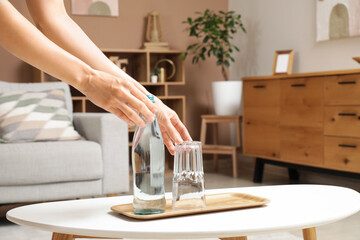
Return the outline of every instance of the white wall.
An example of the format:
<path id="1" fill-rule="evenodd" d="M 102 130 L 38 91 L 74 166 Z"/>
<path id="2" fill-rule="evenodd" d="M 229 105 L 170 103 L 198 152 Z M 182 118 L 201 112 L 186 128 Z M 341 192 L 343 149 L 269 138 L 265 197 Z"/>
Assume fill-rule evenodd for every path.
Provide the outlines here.
<path id="1" fill-rule="evenodd" d="M 236 56 L 236 62 L 230 67 L 230 79 L 240 79 L 245 76 L 258 76 L 271 75 L 274 58 L 274 54 L 276 50 L 282 50 L 291 49 L 295 50 L 293 73 L 300 73 L 360 68 L 360 65 L 351 58 L 355 56 L 360 56 L 360 38 L 356 37 L 329 41 L 316 42 L 316 0 L 229 0 L 229 10 L 233 10 L 242 15 L 247 32 L 247 34 L 239 33 L 235 39 L 235 43 L 239 44 L 240 52 Z"/>

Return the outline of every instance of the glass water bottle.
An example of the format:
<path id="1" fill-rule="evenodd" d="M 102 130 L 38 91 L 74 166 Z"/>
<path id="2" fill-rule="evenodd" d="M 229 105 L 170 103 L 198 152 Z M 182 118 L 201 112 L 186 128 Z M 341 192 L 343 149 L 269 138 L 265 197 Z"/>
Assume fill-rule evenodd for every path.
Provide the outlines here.
<path id="1" fill-rule="evenodd" d="M 164 182 L 165 158 L 164 146 L 162 136 L 156 115 L 154 122 L 146 122 L 146 126 L 143 128 L 136 126 L 132 144 L 132 157 L 133 179 L 133 195 L 134 193 L 133 205 L 134 213 L 138 215 L 144 215 L 160 213 L 164 212 L 166 203 L 165 197 Z M 154 102 L 154 96 L 148 94 L 148 98 Z"/>

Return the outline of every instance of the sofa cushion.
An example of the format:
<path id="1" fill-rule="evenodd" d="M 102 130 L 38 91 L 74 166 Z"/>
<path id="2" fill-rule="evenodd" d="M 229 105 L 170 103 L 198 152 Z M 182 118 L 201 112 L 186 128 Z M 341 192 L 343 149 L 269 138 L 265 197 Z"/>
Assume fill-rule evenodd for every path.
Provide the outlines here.
<path id="1" fill-rule="evenodd" d="M 103 168 L 101 148 L 99 144 L 91 141 L 65 141 L 63 142 L 44 142 L 22 143 L 0 144 L 0 186 L 27 185 L 65 182 L 78 181 L 83 181 L 101 179 L 103 175 Z"/>
<path id="2" fill-rule="evenodd" d="M 68 112 L 66 108 L 65 97 L 65 93 L 63 89 L 52 89 L 52 90 L 29 92 L 0 92 L 0 141 L 5 142 L 22 142 L 45 141 L 72 140 L 76 140 L 81 139 L 81 136 L 75 131 Z"/>
<path id="3" fill-rule="evenodd" d="M 5 92 L 24 91 L 41 91 L 55 89 L 63 89 L 65 93 L 66 103 L 66 107 L 72 119 L 72 116 L 73 108 L 71 95 L 69 85 L 63 82 L 55 82 L 27 83 L 17 83 L 0 81 L 0 88 L 1 92 Z"/>

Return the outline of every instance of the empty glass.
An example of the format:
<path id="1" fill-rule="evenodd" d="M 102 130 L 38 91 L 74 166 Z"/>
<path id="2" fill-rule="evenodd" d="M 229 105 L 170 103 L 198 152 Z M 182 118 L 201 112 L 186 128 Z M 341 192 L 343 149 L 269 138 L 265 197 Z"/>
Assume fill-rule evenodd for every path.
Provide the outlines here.
<path id="1" fill-rule="evenodd" d="M 175 152 L 174 163 L 173 183 L 172 194 L 172 205 L 173 209 L 188 209 L 205 208 L 204 176 L 201 142 L 195 141 L 185 142 L 181 144 L 176 146 Z"/>

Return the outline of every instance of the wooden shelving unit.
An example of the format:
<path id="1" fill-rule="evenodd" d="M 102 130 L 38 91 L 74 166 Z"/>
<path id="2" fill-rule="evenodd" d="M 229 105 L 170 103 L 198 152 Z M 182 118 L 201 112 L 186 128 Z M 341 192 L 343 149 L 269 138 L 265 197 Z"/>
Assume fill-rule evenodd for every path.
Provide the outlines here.
<path id="1" fill-rule="evenodd" d="M 178 114 L 183 123 L 186 124 L 186 113 L 185 96 L 183 95 L 175 96 L 169 95 L 169 87 L 173 86 L 184 85 L 185 81 L 184 63 L 180 57 L 182 53 L 181 51 L 173 50 L 164 51 L 156 50 L 134 49 L 102 49 L 103 53 L 108 57 L 117 57 L 120 59 L 126 59 L 128 63 L 125 65 L 127 74 L 128 74 L 140 83 L 150 92 L 155 95 Z M 154 70 L 155 64 L 161 59 L 169 59 L 174 63 L 176 71 L 174 76 L 162 83 L 151 83 L 150 78 L 150 74 Z M 104 110 L 95 105 L 90 101 L 80 92 L 71 86 L 71 93 L 72 95 L 74 112 L 104 112 Z M 33 69 L 33 82 L 45 82 L 58 81 L 57 79 L 35 68 Z M 129 140 L 132 140 L 134 128 L 129 127 Z M 170 66 L 164 65 L 163 66 L 166 72 L 171 72 Z M 131 146 L 131 142 L 128 145 Z"/>

